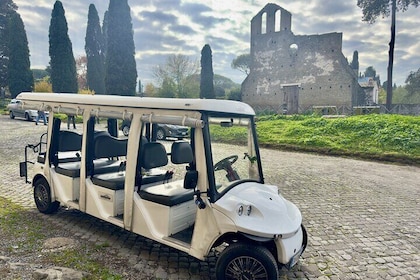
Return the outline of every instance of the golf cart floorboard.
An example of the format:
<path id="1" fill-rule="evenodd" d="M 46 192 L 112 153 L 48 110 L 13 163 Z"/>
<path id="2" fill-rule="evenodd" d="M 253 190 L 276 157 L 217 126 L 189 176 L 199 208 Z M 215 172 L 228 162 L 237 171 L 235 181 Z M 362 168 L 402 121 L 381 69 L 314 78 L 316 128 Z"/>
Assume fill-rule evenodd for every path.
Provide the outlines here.
<path id="1" fill-rule="evenodd" d="M 183 242 L 187 244 L 191 244 L 192 237 L 193 233 L 194 225 L 191 226 L 175 234 L 170 236 L 169 238 L 175 239 Z"/>

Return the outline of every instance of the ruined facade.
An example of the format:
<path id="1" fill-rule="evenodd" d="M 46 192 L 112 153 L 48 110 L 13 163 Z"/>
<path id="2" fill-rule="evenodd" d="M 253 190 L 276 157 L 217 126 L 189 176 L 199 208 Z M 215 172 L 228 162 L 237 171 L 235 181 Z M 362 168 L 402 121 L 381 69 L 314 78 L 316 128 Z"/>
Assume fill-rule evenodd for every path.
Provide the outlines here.
<path id="1" fill-rule="evenodd" d="M 291 29 L 292 21 L 291 13 L 275 4 L 268 4 L 251 20 L 251 58 L 250 73 L 242 85 L 242 100 L 254 107 L 257 111 L 268 110 L 289 114 L 298 113 L 308 110 L 315 106 L 336 106 L 346 113 L 354 106 L 359 105 L 363 102 L 363 92 L 358 84 L 357 74 L 352 70 L 342 52 L 342 33 L 332 33 L 317 35 L 294 35 Z"/>

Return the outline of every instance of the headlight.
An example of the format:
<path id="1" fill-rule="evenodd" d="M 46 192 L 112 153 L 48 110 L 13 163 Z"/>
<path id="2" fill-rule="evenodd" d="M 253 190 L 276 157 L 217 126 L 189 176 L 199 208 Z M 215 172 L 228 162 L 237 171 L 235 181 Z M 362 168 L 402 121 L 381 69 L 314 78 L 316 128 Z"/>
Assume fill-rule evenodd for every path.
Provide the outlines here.
<path id="1" fill-rule="evenodd" d="M 250 216 L 250 215 L 252 211 L 252 206 L 250 205 L 248 205 L 246 211 L 246 215 L 249 216 Z"/>
<path id="2" fill-rule="evenodd" d="M 242 216 L 243 212 L 243 205 L 240 205 L 238 209 L 238 215 L 241 216 Z"/>
<path id="3" fill-rule="evenodd" d="M 250 215 L 252 211 L 252 207 L 251 205 L 247 205 L 246 207 L 245 205 L 245 214 L 246 216 L 250 216 Z M 238 209 L 237 210 L 238 215 L 241 216 L 244 214 L 244 205 L 239 205 Z"/>

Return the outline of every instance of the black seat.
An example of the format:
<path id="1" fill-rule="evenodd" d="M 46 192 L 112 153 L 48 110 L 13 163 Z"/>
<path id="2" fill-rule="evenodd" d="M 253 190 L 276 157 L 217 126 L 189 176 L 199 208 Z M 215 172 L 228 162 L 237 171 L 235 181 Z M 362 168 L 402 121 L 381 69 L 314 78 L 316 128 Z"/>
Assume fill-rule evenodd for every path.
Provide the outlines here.
<path id="1" fill-rule="evenodd" d="M 146 178 L 142 178 L 142 186 L 139 192 L 140 197 L 146 200 L 171 207 L 172 206 L 193 200 L 194 192 L 192 189 L 187 190 L 183 188 L 183 181 L 177 182 L 179 181 L 172 182 L 167 185 L 162 184 L 158 185 L 144 186 L 143 181 Z M 166 165 L 168 161 L 165 150 L 162 144 L 158 143 L 150 143 L 155 145 L 150 148 L 146 145 L 142 157 L 142 166 L 149 168 L 154 168 Z M 171 162 L 175 164 L 181 164 L 193 162 L 193 155 L 191 147 L 187 142 L 174 142 L 171 148 Z"/>
<path id="2" fill-rule="evenodd" d="M 111 170 L 115 168 L 116 168 L 117 164 L 113 163 L 106 167 L 106 161 L 95 161 L 95 173 L 91 178 L 92 182 L 96 185 L 113 190 L 120 190 L 124 189 L 125 179 L 125 173 L 121 171 L 125 171 L 125 165 L 124 167 L 125 162 L 120 162 L 120 163 L 116 171 Z M 148 142 L 146 138 L 142 137 L 140 145 L 139 150 L 142 150 L 143 145 Z M 122 154 L 123 147 L 118 147 L 114 153 L 115 154 Z M 151 182 L 152 178 L 155 183 L 157 179 L 155 174 L 148 179 Z M 96 155 L 104 155 L 103 152 L 98 150 Z M 106 139 L 102 139 L 104 143 L 110 142 Z M 100 139 L 100 141 L 97 145 L 102 144 Z M 104 166 L 100 166 L 100 164 L 105 164 Z M 110 170 L 108 173 L 104 171 Z"/>
<path id="3" fill-rule="evenodd" d="M 79 153 L 81 149 L 82 143 L 82 135 L 75 132 L 69 131 L 60 131 L 58 135 L 57 148 L 55 155 L 55 169 L 57 173 L 74 178 L 80 177 L 80 165 L 81 167 L 80 158 L 81 158 Z M 68 151 L 70 156 L 65 157 L 61 157 L 58 153 L 63 153 Z"/>
<path id="4" fill-rule="evenodd" d="M 127 139 L 119 139 L 108 134 L 99 134 L 94 139 L 94 153 L 93 168 L 92 175 L 97 174 L 101 174 L 114 172 L 118 172 L 121 168 L 121 160 L 118 158 L 126 156 L 127 152 Z"/>

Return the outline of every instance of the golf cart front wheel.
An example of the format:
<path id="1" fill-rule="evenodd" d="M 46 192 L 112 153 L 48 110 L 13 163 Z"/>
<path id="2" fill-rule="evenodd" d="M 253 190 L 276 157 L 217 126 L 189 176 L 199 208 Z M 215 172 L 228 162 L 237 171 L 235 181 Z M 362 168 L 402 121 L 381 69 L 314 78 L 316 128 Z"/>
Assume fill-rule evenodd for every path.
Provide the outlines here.
<path id="1" fill-rule="evenodd" d="M 60 205 L 58 201 L 51 202 L 51 191 L 49 186 L 46 180 L 42 178 L 37 180 L 36 181 L 34 185 L 34 199 L 38 210 L 42 213 L 48 214 L 53 213 L 57 211 Z"/>
<path id="2" fill-rule="evenodd" d="M 269 280 L 278 279 L 279 275 L 277 263 L 274 257 L 267 248 L 261 246 L 257 246 L 238 243 L 239 244 L 232 244 L 223 251 L 217 261 L 216 266 L 216 276 L 218 280 L 249 279 Z"/>

